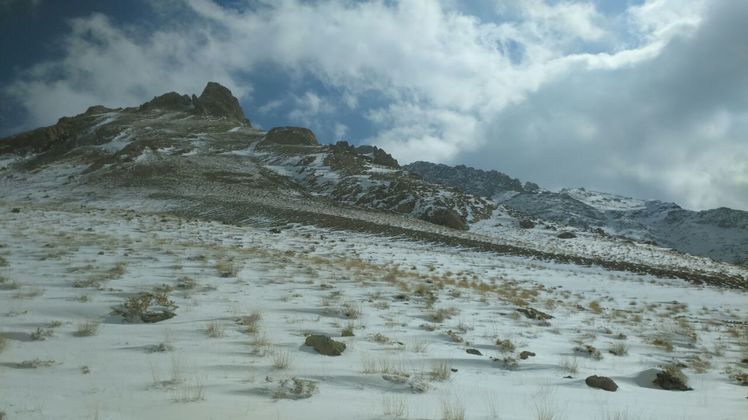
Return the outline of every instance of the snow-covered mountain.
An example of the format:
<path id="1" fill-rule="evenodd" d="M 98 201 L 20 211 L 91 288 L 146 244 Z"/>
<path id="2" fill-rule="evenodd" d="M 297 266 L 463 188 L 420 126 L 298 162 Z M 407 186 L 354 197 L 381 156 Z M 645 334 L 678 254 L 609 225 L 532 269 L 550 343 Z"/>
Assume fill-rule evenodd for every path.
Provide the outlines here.
<path id="1" fill-rule="evenodd" d="M 121 207 L 152 206 L 156 209 L 236 223 L 286 214 L 288 220 L 313 220 L 321 224 L 330 215 L 346 214 L 345 226 L 379 233 L 398 226 L 433 232 L 434 225 L 412 223 L 423 221 L 449 228 L 438 230 L 441 240 L 477 246 L 475 240 L 500 251 L 580 263 L 619 267 L 619 261 L 625 254 L 630 271 L 647 271 L 660 260 L 677 277 L 703 263 L 685 262 L 658 252 L 656 244 L 729 262 L 745 263 L 746 233 L 743 213 L 728 210 L 694 213 L 657 201 L 639 201 L 579 190 L 554 193 L 494 171 L 482 171 L 462 166 L 453 168 L 421 162 L 402 167 L 386 151 L 370 146 L 355 147 L 344 142 L 321 144 L 310 130 L 299 127 L 276 127 L 266 132 L 254 128 L 229 90 L 211 81 L 199 97 L 168 92 L 138 107 L 111 109 L 94 105 L 81 115 L 61 118 L 57 124 L 0 140 L 0 185 L 4 196 L 14 199 L 74 201 Z M 608 233 L 651 242 L 652 250 L 629 249 L 630 240 L 600 235 L 594 228 L 603 227 Z M 588 237 L 559 244 L 553 231 L 571 229 Z M 520 222 L 530 218 L 546 221 L 547 225 L 528 230 L 519 228 Z M 364 220 L 376 222 L 376 227 L 365 227 Z M 459 231 L 470 232 L 457 239 Z M 721 277 L 727 271 L 715 268 Z M 495 230 L 500 223 L 504 231 Z"/>
<path id="2" fill-rule="evenodd" d="M 462 166 L 453 167 L 423 162 L 417 162 L 404 167 L 428 181 L 450 186 L 476 195 L 490 197 L 502 206 L 518 216 L 537 219 L 585 229 L 601 229 L 611 235 L 618 235 L 675 249 L 683 252 L 748 266 L 748 212 L 723 208 L 696 212 L 684 209 L 675 204 L 652 200 L 642 200 L 578 188 L 563 189 L 558 192 L 544 190 L 531 183 L 522 184 L 517 180 L 496 171 L 484 171 Z"/>
<path id="3" fill-rule="evenodd" d="M 199 97 L 168 93 L 135 108 L 111 109 L 98 106 L 48 127 L 0 140 L 0 405 L 0 419 L 158 418 L 166 420 L 190 418 L 376 419 L 679 418 L 742 419 L 748 370 L 748 268 L 606 233 L 595 227 L 665 235 L 653 226 L 701 226 L 710 233 L 746 228 L 741 213 L 723 209 L 693 214 L 674 205 L 575 190 L 554 193 L 496 172 L 433 165 L 435 178 L 411 165 L 404 167 L 376 146 L 322 145 L 311 131 L 301 127 L 253 128 L 229 90 L 212 82 Z"/>

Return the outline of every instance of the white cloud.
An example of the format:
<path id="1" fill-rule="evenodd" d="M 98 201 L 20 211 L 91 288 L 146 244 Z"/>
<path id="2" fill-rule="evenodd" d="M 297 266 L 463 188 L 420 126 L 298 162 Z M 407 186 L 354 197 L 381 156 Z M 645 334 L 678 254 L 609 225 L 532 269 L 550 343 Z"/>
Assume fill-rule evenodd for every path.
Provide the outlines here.
<path id="1" fill-rule="evenodd" d="M 664 96 L 651 98 L 643 87 L 649 74 L 658 72 L 648 63 L 665 62 L 663 56 L 682 61 L 689 53 L 669 54 L 672 49 L 698 35 L 711 8 L 745 8 L 727 0 L 648 0 L 616 16 L 603 15 L 591 1 L 495 1 L 496 21 L 465 14 L 454 0 L 349 1 L 329 0 L 310 2 L 298 0 L 258 1 L 251 7 L 223 7 L 209 0 L 183 0 L 193 19 L 188 25 L 165 25 L 151 33 L 140 27 L 123 27 L 98 14 L 73 21 L 62 59 L 40 63 L 6 89 L 32 113 L 32 125 L 49 123 L 61 115 L 79 112 L 90 104 L 133 105 L 167 90 L 196 93 L 208 79 L 224 83 L 240 97 L 252 94 L 251 75 L 263 65 L 273 65 L 290 75 L 299 85 L 309 76 L 337 93 L 323 96 L 308 88 L 298 94 L 278 93 L 279 99 L 260 106 L 259 112 L 272 112 L 287 104 L 294 106 L 287 116 L 294 121 L 319 124 L 323 118 L 338 138 L 353 132 L 350 124 L 337 118 L 337 106 L 364 114 L 377 131 L 369 140 L 391 151 L 401 161 L 423 159 L 447 162 L 478 163 L 542 182 L 551 179 L 568 185 L 575 181 L 611 179 L 605 186 L 619 191 L 660 193 L 691 206 L 720 202 L 744 175 L 744 165 L 734 162 L 730 169 L 716 169 L 713 161 L 741 155 L 745 148 L 714 147 L 712 143 L 736 145 L 724 139 L 738 127 L 735 112 L 727 112 L 721 121 L 709 119 L 705 108 L 703 124 L 689 125 L 687 145 L 668 127 L 669 134 L 660 138 L 657 117 L 665 124 L 678 110 L 673 92 L 689 89 L 656 90 Z M 553 174 L 536 168 L 553 167 L 556 156 L 544 154 L 549 147 L 570 159 L 568 171 Z M 652 150 L 689 150 L 682 157 L 679 152 L 657 153 L 662 163 L 631 152 L 648 141 Z M 375 110 L 369 108 L 366 99 L 374 91 L 381 99 Z M 687 71 L 675 65 L 668 67 L 679 78 Z M 748 197 L 728 202 L 748 208 Z M 585 167 L 583 153 L 596 153 Z M 688 156 L 701 152 L 698 166 Z M 625 135 L 630 123 L 637 138 Z M 670 83 L 662 77 L 654 82 Z M 622 103 L 635 109 L 622 109 Z"/>

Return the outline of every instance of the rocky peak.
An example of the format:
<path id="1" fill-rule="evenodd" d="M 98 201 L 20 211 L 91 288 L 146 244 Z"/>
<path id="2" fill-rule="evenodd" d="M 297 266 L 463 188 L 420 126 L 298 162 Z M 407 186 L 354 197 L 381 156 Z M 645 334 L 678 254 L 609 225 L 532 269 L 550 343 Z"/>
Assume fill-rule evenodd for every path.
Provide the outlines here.
<path id="1" fill-rule="evenodd" d="M 230 90 L 223 86 L 215 82 L 208 82 L 202 93 L 199 97 L 195 96 L 182 95 L 175 92 L 170 92 L 156 97 L 140 106 L 139 110 L 147 111 L 155 109 L 159 109 L 193 113 L 197 115 L 204 115 L 218 117 L 222 117 L 232 119 L 251 127 L 250 121 L 246 118 L 237 98 L 233 96 Z"/>
<path id="2" fill-rule="evenodd" d="M 229 89 L 215 82 L 208 82 L 201 95 L 197 98 L 193 97 L 192 101 L 195 107 L 194 112 L 198 114 L 222 117 L 226 117 L 240 121 L 249 126 L 251 126 L 242 109 L 237 98 L 233 96 Z"/>

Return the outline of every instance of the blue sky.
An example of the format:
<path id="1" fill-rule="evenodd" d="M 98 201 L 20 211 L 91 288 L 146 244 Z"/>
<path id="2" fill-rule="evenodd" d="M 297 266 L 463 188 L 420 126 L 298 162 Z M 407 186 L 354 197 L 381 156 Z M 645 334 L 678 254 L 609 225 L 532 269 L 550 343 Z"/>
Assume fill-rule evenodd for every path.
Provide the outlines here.
<path id="1" fill-rule="evenodd" d="M 198 93 L 209 79 L 232 88 L 251 121 L 257 126 L 300 125 L 312 128 L 323 143 L 339 140 L 380 145 L 404 162 L 424 160 L 494 169 L 552 188 L 579 186 L 645 198 L 669 200 L 694 209 L 724 206 L 748 210 L 748 71 L 748 32 L 740 22 L 748 21 L 748 4 L 729 0 L 552 1 L 472 0 L 303 1 L 299 0 L 162 0 L 102 1 L 0 0 L 0 136 L 55 122 L 60 116 L 77 114 L 90 105 L 133 106 L 168 91 Z"/>

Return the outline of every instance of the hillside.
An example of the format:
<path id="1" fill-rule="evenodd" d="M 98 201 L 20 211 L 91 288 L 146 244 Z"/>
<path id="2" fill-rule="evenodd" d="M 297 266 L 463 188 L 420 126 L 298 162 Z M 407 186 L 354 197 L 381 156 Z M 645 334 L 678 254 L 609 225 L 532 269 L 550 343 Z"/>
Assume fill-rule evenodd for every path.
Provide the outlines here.
<path id="1" fill-rule="evenodd" d="M 326 144 L 303 127 L 254 128 L 229 90 L 210 82 L 200 96 L 166 93 L 138 107 L 110 109 L 99 106 L 50 126 L 0 140 L 0 337 L 0 419 L 157 418 L 366 419 L 689 418 L 738 419 L 746 412 L 745 386 L 748 381 L 748 268 L 608 233 L 585 221 L 598 219 L 610 230 L 612 212 L 649 223 L 721 225 L 730 232 L 742 223 L 742 214 L 723 209 L 699 213 L 697 220 L 677 206 L 575 190 L 555 194 L 496 172 L 439 166 L 440 180 L 416 173 L 413 165 L 402 166 L 383 149 L 346 143 Z"/>

